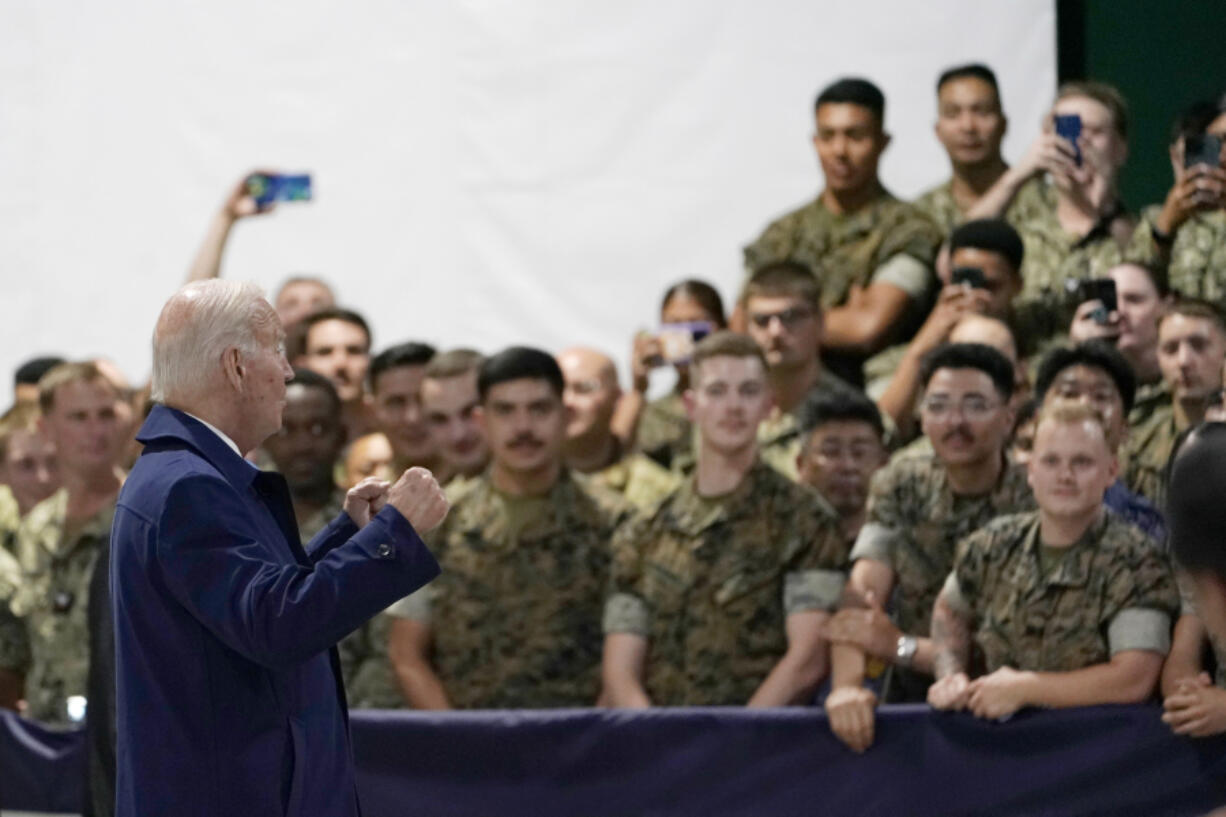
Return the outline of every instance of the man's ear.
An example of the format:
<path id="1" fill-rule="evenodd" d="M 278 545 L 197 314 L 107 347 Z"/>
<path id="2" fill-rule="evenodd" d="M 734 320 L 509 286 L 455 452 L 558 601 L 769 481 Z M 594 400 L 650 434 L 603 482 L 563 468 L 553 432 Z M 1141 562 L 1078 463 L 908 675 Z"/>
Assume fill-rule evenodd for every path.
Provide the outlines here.
<path id="1" fill-rule="evenodd" d="M 241 350 L 236 347 L 228 347 L 222 352 L 220 362 L 223 375 L 232 388 L 241 393 L 246 374 L 246 368 Z"/>

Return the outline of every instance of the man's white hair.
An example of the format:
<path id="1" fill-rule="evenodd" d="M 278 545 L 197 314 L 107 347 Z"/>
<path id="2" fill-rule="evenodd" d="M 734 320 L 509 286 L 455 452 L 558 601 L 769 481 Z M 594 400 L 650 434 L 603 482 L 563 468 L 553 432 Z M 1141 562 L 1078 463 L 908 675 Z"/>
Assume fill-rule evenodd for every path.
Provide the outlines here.
<path id="1" fill-rule="evenodd" d="M 225 349 L 236 347 L 246 354 L 254 354 L 258 349 L 257 332 L 275 324 L 276 317 L 259 287 L 251 283 L 219 279 L 189 283 L 168 300 L 159 317 L 153 336 L 152 398 L 157 401 L 190 399 L 213 387 Z"/>

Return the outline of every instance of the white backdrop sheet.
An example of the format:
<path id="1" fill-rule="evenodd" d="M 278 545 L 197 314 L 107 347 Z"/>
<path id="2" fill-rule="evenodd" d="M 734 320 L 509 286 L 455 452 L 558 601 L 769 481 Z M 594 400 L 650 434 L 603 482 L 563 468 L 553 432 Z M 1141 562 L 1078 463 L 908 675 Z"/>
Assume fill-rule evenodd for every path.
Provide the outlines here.
<path id="1" fill-rule="evenodd" d="M 626 0 L 364 0 L 263 4 L 242 0 L 115 0 L 99 3 L 5 0 L 0 5 L 0 168 L 1 373 L 36 353 L 111 357 L 137 382 L 148 375 L 150 332 L 161 304 L 177 287 L 225 191 L 250 167 L 312 171 L 318 199 L 238 224 L 232 235 L 223 274 L 273 288 L 291 272 L 319 273 L 334 283 L 343 302 L 371 318 L 377 347 L 410 338 L 493 351 L 514 342 L 556 350 L 573 343 L 595 344 L 625 361 L 632 331 L 653 324 L 663 286 L 686 276 L 711 280 L 730 301 L 740 278 L 740 250 L 770 219 L 814 196 L 822 183 L 811 142 L 813 95 L 839 75 L 865 75 L 887 93 L 886 125 L 895 137 L 881 167 L 885 183 L 907 197 L 948 177 L 948 163 L 933 134 L 935 77 L 949 65 L 980 59 L 996 68 L 1012 124 L 1005 145 L 1008 158 L 1025 150 L 1055 87 L 1055 5 L 1049 0 L 828 3 L 809 0 Z"/>

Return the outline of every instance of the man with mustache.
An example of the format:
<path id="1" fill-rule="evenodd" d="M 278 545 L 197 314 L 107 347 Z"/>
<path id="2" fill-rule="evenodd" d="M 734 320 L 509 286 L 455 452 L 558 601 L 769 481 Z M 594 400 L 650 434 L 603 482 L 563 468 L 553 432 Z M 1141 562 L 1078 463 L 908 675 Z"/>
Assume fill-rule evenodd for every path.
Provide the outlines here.
<path id="1" fill-rule="evenodd" d="M 932 605 L 953 564 L 955 543 L 997 516 L 1034 507 L 1024 469 L 1010 463 L 1004 453 L 1013 419 L 1014 366 L 997 350 L 980 344 L 950 344 L 938 348 L 924 361 L 920 375 L 924 388 L 920 411 L 922 427 L 932 444 L 932 453 L 910 453 L 898 457 L 875 475 L 870 491 L 867 522 L 861 530 L 851 554 L 853 565 L 840 610 L 825 630 L 832 643 L 832 689 L 825 704 L 832 732 L 857 753 L 865 750 L 873 743 L 876 695 L 861 685 L 871 665 L 890 665 L 882 697 L 889 702 L 924 700 L 932 674 L 933 647 L 928 635 Z M 892 618 L 882 611 L 894 593 Z"/>
<path id="2" fill-rule="evenodd" d="M 372 342 L 369 326 L 361 315 L 351 310 L 333 307 L 313 313 L 302 319 L 303 352 L 293 365 L 309 369 L 330 379 L 342 401 L 342 416 L 348 439 L 356 439 L 374 429 L 374 420 L 365 392 L 367 374 L 371 364 L 370 353 Z"/>
<path id="3" fill-rule="evenodd" d="M 564 377 L 553 357 L 535 348 L 511 347 L 483 361 L 476 380 L 481 403 L 475 413 L 490 448 L 490 469 L 448 490 L 454 508 L 430 541 L 444 571 L 429 592 L 413 594 L 389 609 L 394 616 L 389 651 L 405 698 L 416 709 L 584 707 L 596 703 L 599 687 L 601 605 L 609 574 L 609 538 L 621 515 L 610 511 L 611 500 L 596 501 L 568 474 L 563 462 L 567 415 L 563 402 Z"/>
<path id="4" fill-rule="evenodd" d="M 641 452 L 625 452 L 610 423 L 622 394 L 613 360 L 595 349 L 575 347 L 558 354 L 557 360 L 565 378 L 564 403 L 569 414 L 564 451 L 567 466 L 586 484 L 598 485 L 605 492 L 616 493 L 637 509 L 649 509 L 676 485 L 678 477 Z"/>
<path id="5" fill-rule="evenodd" d="M 878 164 L 891 139 L 884 127 L 885 99 L 879 88 L 863 78 L 842 78 L 821 91 L 815 103 L 816 132 L 813 139 L 826 185 L 816 200 L 772 222 L 756 240 L 744 249 L 745 268 L 751 273 L 775 261 L 794 261 L 820 274 L 820 304 L 826 312 L 820 342 L 829 352 L 827 364 L 855 386 L 863 383 L 860 368 L 863 360 L 891 343 L 907 339 L 915 330 L 934 285 L 932 267 L 941 238 L 939 229 L 913 206 L 897 199 L 884 188 L 878 174 Z"/>
<path id="6" fill-rule="evenodd" d="M 1153 692 L 1170 645 L 1170 624 L 1179 598 L 1168 560 L 1143 533 L 1105 509 L 1102 495 L 1115 478 L 1118 463 L 1100 416 L 1088 405 L 1058 401 L 1045 407 L 1037 423 L 1034 452 L 1029 464 L 1029 478 L 1039 510 L 1001 517 L 959 543 L 957 558 L 931 613 L 937 681 L 928 689 L 928 702 L 938 710 L 968 710 L 981 719 L 1000 719 L 1028 706 L 1055 708 L 1144 702 Z M 982 654 L 986 673 L 970 681 L 972 643 Z"/>
<path id="7" fill-rule="evenodd" d="M 802 437 L 795 415 L 801 403 L 813 394 L 850 393 L 855 389 L 823 366 L 820 348 L 823 325 L 820 283 L 810 270 L 796 262 L 783 261 L 767 265 L 755 272 L 745 285 L 740 302 L 747 324 L 747 333 L 761 348 L 766 361 L 773 402 L 770 413 L 758 428 L 758 451 L 762 460 L 793 480 L 798 478 L 797 463 Z"/>
<path id="8" fill-rule="evenodd" d="M 699 341 L 693 352 L 687 406 L 698 432 L 696 469 L 651 512 L 620 529 L 614 543 L 613 590 L 604 609 L 604 701 L 616 707 L 715 705 L 781 706 L 808 703 L 827 671 L 827 650 L 820 631 L 842 588 L 847 550 L 834 511 L 814 492 L 785 478 L 757 457 L 756 428 L 771 404 L 763 353 L 753 340 L 733 332 L 719 332 Z"/>
<path id="9" fill-rule="evenodd" d="M 479 369 L 484 357 L 478 352 L 468 349 L 456 349 L 438 354 L 427 363 L 421 386 L 421 407 L 438 450 L 438 459 L 441 466 L 438 478 L 445 484 L 451 480 L 472 478 L 484 471 L 489 461 L 488 447 L 475 415 L 479 402 L 477 379 Z"/>

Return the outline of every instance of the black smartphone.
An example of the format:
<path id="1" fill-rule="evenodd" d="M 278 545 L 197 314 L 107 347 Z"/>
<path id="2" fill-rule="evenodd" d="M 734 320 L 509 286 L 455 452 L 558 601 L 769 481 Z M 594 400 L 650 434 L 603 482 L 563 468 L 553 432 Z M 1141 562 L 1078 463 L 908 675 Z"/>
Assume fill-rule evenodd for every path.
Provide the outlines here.
<path id="1" fill-rule="evenodd" d="M 1079 303 L 1095 300 L 1101 302 L 1102 306 L 1094 310 L 1091 314 L 1092 319 L 1098 324 L 1108 324 L 1110 313 L 1116 311 L 1118 307 L 1117 292 L 1114 280 L 1107 278 L 1101 279 L 1083 279 L 1078 286 L 1078 297 Z"/>
<path id="2" fill-rule="evenodd" d="M 1220 166 L 1221 160 L 1222 140 L 1213 134 L 1198 134 L 1185 137 L 1184 144 L 1184 168 L 1190 168 L 1196 165 L 1205 165 L 1211 167 Z"/>
<path id="3" fill-rule="evenodd" d="M 1054 117 L 1055 130 L 1057 134 L 1070 142 L 1075 150 L 1075 163 L 1079 168 L 1082 164 L 1082 154 L 1078 141 L 1082 131 L 1082 119 L 1077 113 L 1068 115 L 1058 115 Z"/>
<path id="4" fill-rule="evenodd" d="M 988 289 L 987 279 L 983 269 L 976 267 L 965 266 L 953 268 L 951 275 L 951 284 L 961 284 L 971 288 L 980 289 Z"/>

